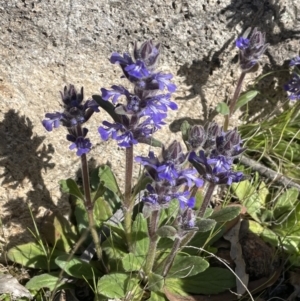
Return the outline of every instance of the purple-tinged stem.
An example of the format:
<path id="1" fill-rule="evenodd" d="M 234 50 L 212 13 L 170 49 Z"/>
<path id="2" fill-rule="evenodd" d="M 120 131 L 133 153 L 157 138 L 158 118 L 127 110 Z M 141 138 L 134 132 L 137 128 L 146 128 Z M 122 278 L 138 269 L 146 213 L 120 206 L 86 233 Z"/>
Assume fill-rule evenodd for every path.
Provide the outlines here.
<path id="1" fill-rule="evenodd" d="M 148 233 L 150 241 L 149 248 L 144 269 L 145 274 L 148 276 L 152 270 L 155 258 L 157 245 L 158 241 L 158 237 L 156 233 L 157 231 L 160 210 L 153 210 L 151 214 L 149 223 L 148 224 Z"/>
<path id="2" fill-rule="evenodd" d="M 203 217 L 211 199 L 213 193 L 217 185 L 214 183 L 207 182 L 207 187 L 206 191 L 205 196 L 202 203 L 198 213 L 197 216 L 201 218 Z"/>
<path id="3" fill-rule="evenodd" d="M 165 265 L 163 271 L 163 277 L 166 277 L 170 269 L 171 268 L 178 251 L 178 250 L 180 247 L 182 239 L 181 237 L 176 237 L 174 241 L 174 243 L 169 255 L 166 260 Z"/>
<path id="4" fill-rule="evenodd" d="M 93 205 L 94 205 L 91 198 L 90 186 L 89 173 L 88 164 L 86 154 L 82 154 L 81 157 L 81 164 L 82 176 L 84 195 L 85 198 L 84 203 L 86 211 L 87 211 L 89 226 L 95 246 L 98 259 L 102 259 L 102 251 L 101 249 L 99 237 L 97 231 L 93 213 Z M 81 125 L 78 125 L 76 131 L 77 129 L 77 135 L 79 136 L 83 136 Z"/>
<path id="5" fill-rule="evenodd" d="M 132 251 L 132 216 L 134 204 L 134 199 L 132 202 L 131 197 L 132 184 L 133 164 L 133 146 L 126 148 L 126 155 L 125 161 L 126 159 L 125 182 L 125 192 L 123 208 L 124 208 L 124 228 L 128 246 L 129 251 Z"/>
<path id="6" fill-rule="evenodd" d="M 231 116 L 234 112 L 235 107 L 238 99 L 241 92 L 243 82 L 245 78 L 246 72 L 242 72 L 240 76 L 234 93 L 233 97 L 230 102 L 229 107 L 229 114 L 225 116 L 224 127 L 224 131 L 227 131 L 228 129 L 229 124 L 229 120 Z"/>

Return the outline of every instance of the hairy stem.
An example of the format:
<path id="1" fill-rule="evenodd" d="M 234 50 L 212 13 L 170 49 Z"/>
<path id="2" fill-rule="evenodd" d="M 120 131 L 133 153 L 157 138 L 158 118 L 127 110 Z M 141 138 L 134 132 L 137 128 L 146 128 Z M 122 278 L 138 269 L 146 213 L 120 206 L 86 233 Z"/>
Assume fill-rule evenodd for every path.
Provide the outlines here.
<path id="1" fill-rule="evenodd" d="M 242 72 L 240 76 L 234 93 L 233 97 L 230 102 L 229 107 L 229 114 L 225 116 L 224 126 L 224 130 L 227 131 L 229 124 L 229 120 L 231 116 L 234 112 L 235 107 L 238 99 L 241 92 L 243 82 L 245 78 L 246 73 L 244 72 Z"/>
<path id="2" fill-rule="evenodd" d="M 170 253 L 166 260 L 165 265 L 163 271 L 163 277 L 166 277 L 170 269 L 171 268 L 174 261 L 176 255 L 180 246 L 182 239 L 181 237 L 176 237 L 174 241 L 174 243 Z"/>
<path id="3" fill-rule="evenodd" d="M 128 246 L 129 251 L 132 251 L 132 216 L 134 204 L 134 200 L 131 200 L 132 181 L 133 167 L 133 146 L 126 148 L 126 157 L 125 184 L 125 192 L 123 208 L 124 212 L 124 228 Z"/>
<path id="4" fill-rule="evenodd" d="M 94 205 L 91 198 L 90 183 L 89 174 L 88 164 L 86 154 L 82 154 L 81 157 L 81 164 L 82 176 L 84 195 L 84 203 L 86 211 L 87 211 L 89 226 L 96 249 L 96 251 L 98 259 L 102 259 L 102 254 L 99 237 L 97 231 L 93 213 L 93 205 Z M 77 135 L 79 136 L 83 136 L 81 125 L 78 125 L 76 129 L 77 131 Z"/>
<path id="5" fill-rule="evenodd" d="M 149 274 L 152 270 L 155 258 L 157 245 L 158 241 L 158 237 L 156 233 L 157 231 L 159 216 L 160 211 L 158 210 L 154 210 L 150 216 L 150 220 L 148 226 L 148 234 L 150 239 L 149 250 L 147 255 L 146 262 L 144 267 L 144 271 L 146 275 L 150 275 Z"/>
<path id="6" fill-rule="evenodd" d="M 201 218 L 203 217 L 211 199 L 213 193 L 217 185 L 214 183 L 207 182 L 207 187 L 205 195 L 202 203 L 198 213 L 197 216 Z"/>
<path id="7" fill-rule="evenodd" d="M 91 197 L 90 189 L 89 176 L 86 154 L 82 154 L 81 159 L 82 174 L 85 202 L 85 207 L 87 212 L 88 218 L 89 226 L 96 249 L 96 251 L 98 259 L 102 259 L 102 254 L 99 237 L 97 231 L 93 213 L 93 205 Z"/>

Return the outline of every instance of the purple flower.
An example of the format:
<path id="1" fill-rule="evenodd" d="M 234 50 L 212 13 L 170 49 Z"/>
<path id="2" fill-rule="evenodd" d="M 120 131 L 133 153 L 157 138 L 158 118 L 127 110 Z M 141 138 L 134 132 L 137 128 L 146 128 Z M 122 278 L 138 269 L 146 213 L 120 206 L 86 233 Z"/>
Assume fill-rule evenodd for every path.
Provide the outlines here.
<path id="1" fill-rule="evenodd" d="M 55 112 L 57 113 L 48 113 L 44 116 L 49 119 L 46 119 L 42 122 L 47 131 L 51 131 L 54 128 L 58 127 L 60 123 L 64 126 L 68 128 L 77 127 L 75 126 L 80 125 L 88 121 L 94 112 L 99 112 L 98 105 L 94 100 L 88 100 L 83 104 L 83 89 L 82 87 L 79 94 L 73 85 L 69 85 L 69 87 L 65 86 L 63 92 L 61 92 L 61 95 L 64 106 L 64 110 L 63 113 Z"/>
<path id="2" fill-rule="evenodd" d="M 124 148 L 131 147 L 133 145 L 138 143 L 138 142 L 134 137 L 133 133 L 131 131 L 127 131 L 122 134 L 116 137 L 117 142 L 118 140 L 118 145 L 121 147 L 126 147 Z"/>
<path id="3" fill-rule="evenodd" d="M 43 125 L 47 131 L 52 131 L 53 128 L 58 128 L 60 124 L 61 119 L 63 118 L 63 114 L 58 112 L 54 113 L 49 113 L 45 114 L 45 117 L 48 119 L 44 119 L 42 122 Z"/>
<path id="4" fill-rule="evenodd" d="M 134 61 L 128 53 L 121 55 L 115 52 L 111 56 L 110 61 L 115 64 L 119 64 L 126 78 L 135 85 L 132 93 L 122 86 L 112 86 L 112 90 L 101 89 L 103 99 L 106 100 L 112 99 L 112 102 L 115 106 L 114 113 L 120 115 L 120 120 L 117 120 L 119 124 L 104 123 L 99 129 L 99 133 L 104 140 L 111 138 L 118 140 L 118 146 L 129 147 L 139 142 L 147 142 L 150 136 L 164 125 L 163 119 L 167 117 L 167 111 L 169 108 L 173 110 L 177 109 L 176 103 L 172 102 L 170 93 L 163 94 L 160 92 L 166 89 L 170 92 L 175 92 L 176 86 L 170 81 L 173 75 L 160 72 L 155 72 L 155 67 L 159 56 L 160 44 L 154 45 L 151 41 L 147 41 L 139 47 L 135 43 L 134 54 Z M 125 100 L 125 103 L 117 103 L 121 96 Z"/>
<path id="5" fill-rule="evenodd" d="M 265 39 L 265 33 L 263 33 L 257 30 L 257 28 L 254 28 L 254 29 L 250 37 L 251 38 L 243 37 L 237 38 L 236 45 L 240 50 L 239 52 L 240 66 L 243 72 L 249 72 L 252 67 L 257 64 L 258 61 L 263 54 L 267 48 L 269 44 L 266 44 Z"/>
<path id="6" fill-rule="evenodd" d="M 126 53 L 123 54 L 123 58 L 119 53 L 114 52 L 111 56 L 110 61 L 113 64 L 119 64 L 123 67 L 125 67 L 129 65 L 134 63 L 130 55 Z"/>
<path id="7" fill-rule="evenodd" d="M 170 186 L 178 187 L 185 184 L 189 187 L 195 185 L 200 188 L 203 184 L 203 180 L 195 176 L 197 170 L 189 168 L 183 168 L 183 163 L 185 163 L 186 157 L 183 153 L 179 142 L 174 141 L 167 150 L 163 150 L 163 159 L 164 160 L 160 161 L 155 157 L 153 152 L 149 152 L 148 157 L 139 156 L 134 159 L 138 162 L 145 167 L 150 177 L 156 182 L 168 182 Z"/>
<path id="8" fill-rule="evenodd" d="M 191 207 L 186 207 L 182 209 L 181 209 L 178 218 L 177 216 L 178 225 L 181 231 L 197 230 L 199 228 L 195 227 L 196 225 L 196 217 L 194 212 Z"/>
<path id="9" fill-rule="evenodd" d="M 206 133 L 204 129 L 201 125 L 195 125 L 189 129 L 188 136 L 188 141 L 185 142 L 188 144 L 190 150 L 196 150 L 200 147 L 202 147 L 206 140 Z"/>
<path id="10" fill-rule="evenodd" d="M 211 157 L 224 156 L 227 158 L 232 158 L 238 156 L 246 149 L 241 147 L 242 141 L 240 135 L 236 129 L 233 130 L 230 130 L 226 132 L 222 131 L 220 135 L 215 137 L 215 147 L 211 152 Z"/>
<path id="11" fill-rule="evenodd" d="M 236 42 L 236 47 L 237 47 L 242 50 L 243 50 L 249 47 L 250 43 L 250 40 L 246 38 L 242 37 L 241 37 L 237 39 Z"/>
<path id="12" fill-rule="evenodd" d="M 109 90 L 102 88 L 101 87 L 102 97 L 105 100 L 109 100 L 111 97 L 112 99 L 113 104 L 114 104 L 118 101 L 119 97 L 123 95 L 129 95 L 129 91 L 125 88 L 122 86 L 113 85 L 111 88 L 113 89 L 111 90 Z"/>
<path id="13" fill-rule="evenodd" d="M 104 121 L 103 124 L 106 127 L 100 126 L 98 129 L 98 131 L 101 137 L 104 141 L 106 141 L 110 138 L 112 138 L 116 140 L 118 131 L 126 131 L 126 128 L 121 124 L 117 123 L 113 124 L 106 121 Z"/>
<path id="14" fill-rule="evenodd" d="M 137 60 L 137 62 L 133 64 L 129 65 L 124 68 L 128 75 L 138 80 L 139 79 L 141 79 L 150 75 L 150 72 L 142 61 Z"/>
<path id="15" fill-rule="evenodd" d="M 201 187 L 204 185 L 204 181 L 202 179 L 198 178 L 197 171 L 193 168 L 191 169 L 187 169 L 183 170 L 180 172 L 178 181 L 180 182 L 182 180 L 185 182 L 190 189 L 193 185 L 196 185 L 196 187 Z"/>
<path id="16" fill-rule="evenodd" d="M 152 205 L 156 208 L 162 207 L 166 207 L 170 204 L 169 203 L 173 198 L 173 194 L 169 187 L 168 186 L 161 183 L 153 183 L 152 185 L 148 184 L 146 188 L 148 192 L 142 197 L 142 201 L 149 204 L 150 205 Z"/>
<path id="17" fill-rule="evenodd" d="M 134 58 L 137 60 L 142 60 L 145 64 L 150 70 L 154 69 L 158 60 L 160 53 L 160 44 L 154 45 L 152 41 L 150 40 L 145 42 L 138 48 L 137 42 L 136 44 L 135 42 L 134 53 Z"/>
<path id="18" fill-rule="evenodd" d="M 296 56 L 298 57 L 293 58 L 290 62 L 289 66 L 293 66 L 300 65 L 300 56 Z"/>
<path id="19" fill-rule="evenodd" d="M 77 153 L 76 151 L 77 156 L 81 156 L 89 152 L 92 146 L 92 145 L 89 139 L 85 137 L 88 131 L 86 128 L 83 128 L 82 132 L 82 136 L 76 136 L 78 135 L 74 132 L 73 134 L 68 134 L 67 136 L 67 140 L 73 142 L 70 146 L 69 148 L 70 150 L 77 149 Z"/>
<path id="20" fill-rule="evenodd" d="M 152 78 L 152 83 L 157 83 L 160 90 L 164 90 L 166 87 L 170 93 L 171 91 L 171 93 L 176 91 L 176 85 L 170 82 L 170 79 L 174 78 L 172 74 L 164 74 L 160 72 L 155 74 L 154 74 Z"/>
<path id="21" fill-rule="evenodd" d="M 222 185 L 220 184 L 225 184 L 230 185 L 234 182 L 238 182 L 243 181 L 244 177 L 242 172 L 236 172 L 231 169 L 232 165 L 231 159 L 228 159 L 223 156 L 219 156 L 212 159 L 208 159 L 205 154 L 201 149 L 198 156 L 194 151 L 189 156 L 189 160 L 197 170 L 200 175 L 207 181 L 212 183 Z"/>
<path id="22" fill-rule="evenodd" d="M 187 207 L 189 208 L 193 208 L 195 205 L 195 199 L 194 197 L 190 197 L 190 192 L 188 191 L 183 191 L 185 192 L 180 192 L 174 193 L 173 198 L 173 199 L 177 199 L 179 202 L 180 208 L 182 209 Z"/>
<path id="23" fill-rule="evenodd" d="M 284 89 L 289 93 L 289 99 L 292 101 L 300 100 L 300 77 L 297 73 L 293 72 L 291 80 L 284 85 Z"/>

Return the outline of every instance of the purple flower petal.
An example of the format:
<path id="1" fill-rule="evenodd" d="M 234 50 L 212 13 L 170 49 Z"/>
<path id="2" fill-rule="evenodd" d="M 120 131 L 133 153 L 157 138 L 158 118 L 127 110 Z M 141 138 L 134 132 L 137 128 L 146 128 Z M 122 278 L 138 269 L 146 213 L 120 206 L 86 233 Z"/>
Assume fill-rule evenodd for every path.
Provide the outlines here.
<path id="1" fill-rule="evenodd" d="M 58 128 L 60 124 L 60 120 L 63 118 L 63 114 L 58 112 L 54 113 L 49 113 L 45 114 L 45 117 L 48 119 L 44 119 L 42 122 L 43 125 L 47 131 L 52 131 L 54 127 L 55 128 Z"/>
<path id="2" fill-rule="evenodd" d="M 293 58 L 290 62 L 289 66 L 293 66 L 300 65 L 300 56 L 296 56 L 298 57 Z"/>

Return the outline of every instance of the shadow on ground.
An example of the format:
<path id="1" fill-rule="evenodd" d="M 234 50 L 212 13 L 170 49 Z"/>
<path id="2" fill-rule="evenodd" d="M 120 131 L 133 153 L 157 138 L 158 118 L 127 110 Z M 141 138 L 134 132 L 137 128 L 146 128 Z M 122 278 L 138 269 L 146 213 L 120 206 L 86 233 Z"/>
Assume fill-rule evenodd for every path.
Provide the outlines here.
<path id="1" fill-rule="evenodd" d="M 27 203 L 29 203 L 34 216 L 37 214 L 40 206 L 49 207 L 54 206 L 49 192 L 43 180 L 42 171 L 54 168 L 55 164 L 50 162 L 55 149 L 51 144 L 42 146 L 45 136 L 38 136 L 33 134 L 33 125 L 29 118 L 25 116 L 20 116 L 15 110 L 9 110 L 5 115 L 3 120 L 0 124 L 0 167 L 4 172 L 0 175 L 0 179 L 3 190 L 7 192 L 6 199 L 4 199 L 3 209 L 4 215 L 2 218 L 3 225 L 8 229 L 13 223 L 20 230 L 10 234 L 8 247 L 14 245 L 20 241 L 25 242 L 27 237 L 27 233 L 29 241 L 31 236 L 26 231 L 27 227 L 33 227 L 33 225 Z"/>
<path id="2" fill-rule="evenodd" d="M 258 27 L 259 30 L 266 32 L 266 40 L 271 46 L 280 44 L 290 39 L 300 39 L 300 19 L 294 11 L 287 11 L 289 8 L 285 6 L 280 6 L 279 1 L 261 0 L 233 0 L 230 5 L 219 11 L 217 15 L 226 19 L 227 23 L 227 28 L 231 29 L 239 25 L 243 26 L 241 34 L 248 28 Z M 198 123 L 204 124 L 212 120 L 218 113 L 214 110 L 208 111 L 207 101 L 207 97 L 204 92 L 203 88 L 208 82 L 210 77 L 214 71 L 221 68 L 221 59 L 225 52 L 229 52 L 234 46 L 234 41 L 237 37 L 232 37 L 224 43 L 220 49 L 211 49 L 208 55 L 197 61 L 181 66 L 178 72 L 178 76 L 184 76 L 186 85 L 191 87 L 187 96 L 179 99 L 187 101 L 197 96 L 200 97 L 203 110 L 203 116 L 201 120 L 192 120 L 189 118 L 182 118 L 173 122 L 170 127 L 171 131 L 175 132 L 179 130 L 182 122 L 187 119 L 192 124 Z M 254 87 L 248 87 L 257 89 L 260 93 L 258 97 L 248 105 L 247 112 L 244 110 L 244 119 L 254 116 L 250 121 L 261 120 L 270 114 L 278 104 L 283 102 L 286 98 L 286 94 L 282 87 L 287 81 L 289 77 L 288 66 L 288 62 L 291 58 L 287 57 L 282 64 L 277 64 L 271 53 L 267 51 L 265 55 L 268 57 L 270 63 L 263 66 L 261 75 L 273 72 L 263 79 Z M 289 14 L 291 18 L 295 21 L 295 29 L 291 30 L 285 27 L 283 14 Z M 230 63 L 236 65 L 236 70 L 239 70 L 237 54 Z"/>

